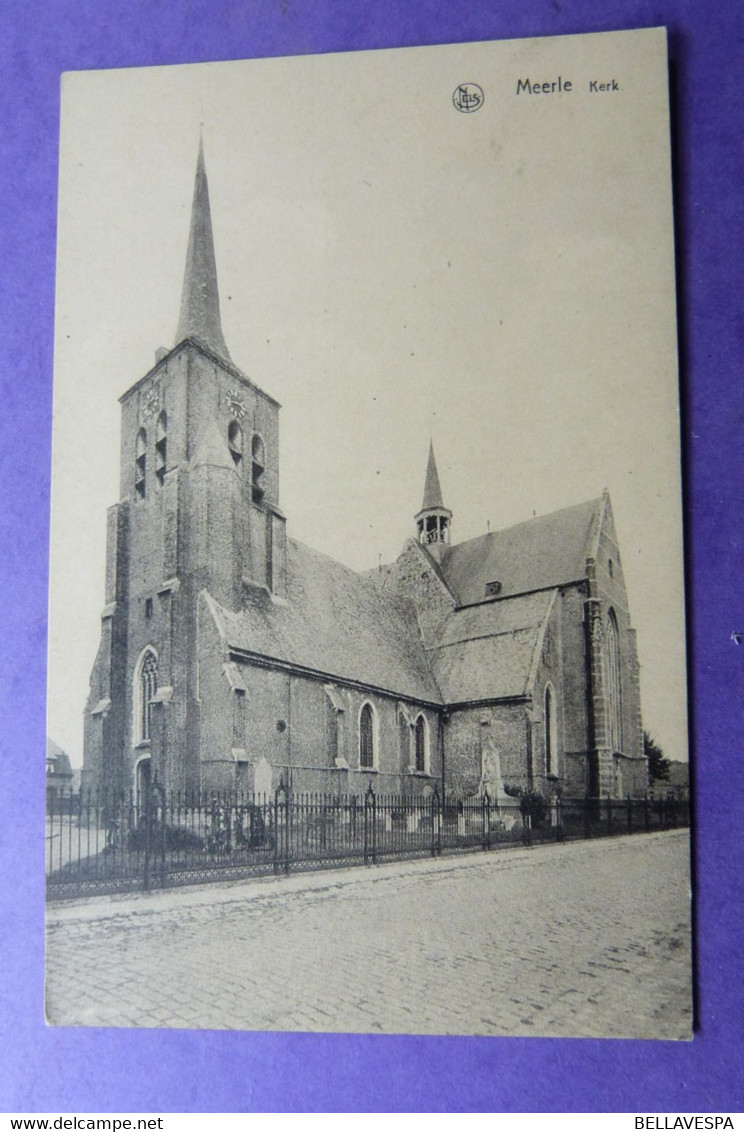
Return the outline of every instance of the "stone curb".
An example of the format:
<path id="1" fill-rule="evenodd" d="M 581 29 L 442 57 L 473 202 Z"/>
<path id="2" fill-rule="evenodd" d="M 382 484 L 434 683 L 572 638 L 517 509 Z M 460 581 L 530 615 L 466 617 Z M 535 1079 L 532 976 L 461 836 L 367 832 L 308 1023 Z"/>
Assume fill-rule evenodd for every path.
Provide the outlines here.
<path id="1" fill-rule="evenodd" d="M 81 898 L 47 905 L 46 922 L 48 930 L 70 922 L 90 922 L 124 917 L 145 916 L 179 908 L 213 906 L 278 897 L 288 894 L 329 891 L 365 882 L 378 883 L 397 878 L 424 877 L 463 869 L 486 868 L 501 870 L 516 867 L 533 867 L 570 854 L 574 857 L 632 847 L 640 850 L 653 841 L 690 836 L 687 828 L 641 834 L 565 842 L 525 848 L 484 851 L 480 850 L 436 858 L 409 858 L 371 866 L 357 865 L 334 869 L 296 872 L 286 877 L 270 875 L 176 887 L 150 892 L 127 893 Z"/>

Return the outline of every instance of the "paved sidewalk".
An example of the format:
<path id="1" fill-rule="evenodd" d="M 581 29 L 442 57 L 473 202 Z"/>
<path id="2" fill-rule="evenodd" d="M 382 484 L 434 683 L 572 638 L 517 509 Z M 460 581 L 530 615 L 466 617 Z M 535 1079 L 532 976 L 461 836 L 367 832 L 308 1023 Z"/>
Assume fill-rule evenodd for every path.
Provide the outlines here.
<path id="1" fill-rule="evenodd" d="M 687 830 L 630 837 L 317 873 L 51 905 L 47 933 L 47 1012 L 51 1024 L 76 1025 L 463 1034 L 500 1034 L 686 1038 L 691 1028 L 688 853 Z"/>

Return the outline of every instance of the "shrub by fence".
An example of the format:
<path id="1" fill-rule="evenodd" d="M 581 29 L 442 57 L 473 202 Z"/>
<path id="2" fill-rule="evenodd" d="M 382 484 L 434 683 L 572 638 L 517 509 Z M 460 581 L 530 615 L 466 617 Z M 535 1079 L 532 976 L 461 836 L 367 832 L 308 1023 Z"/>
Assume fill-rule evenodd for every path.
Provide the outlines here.
<path id="1" fill-rule="evenodd" d="M 464 850 L 485 850 L 574 839 L 644 832 L 689 824 L 688 803 L 677 799 L 552 799 L 535 808 L 527 797 L 497 803 L 486 795 L 464 798 L 442 797 L 436 788 L 430 797 L 376 794 L 370 786 L 365 795 L 293 794 L 282 783 L 273 795 L 172 793 L 168 796 L 156 780 L 141 795 L 105 793 L 60 794 L 50 801 L 47 816 L 46 874 L 49 899 L 143 889 L 305 869 L 315 869 Z"/>

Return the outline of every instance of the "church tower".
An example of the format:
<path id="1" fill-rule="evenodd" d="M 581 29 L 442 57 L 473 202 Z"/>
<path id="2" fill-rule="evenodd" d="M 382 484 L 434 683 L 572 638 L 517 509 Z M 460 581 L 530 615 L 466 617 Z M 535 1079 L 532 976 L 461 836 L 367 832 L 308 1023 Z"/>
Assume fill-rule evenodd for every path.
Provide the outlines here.
<path id="1" fill-rule="evenodd" d="M 88 784 L 137 789 L 154 771 L 169 788 L 198 788 L 205 755 L 200 731 L 197 612 L 199 596 L 205 591 L 222 607 L 236 614 L 257 590 L 273 602 L 284 597 L 286 581 L 286 523 L 279 506 L 279 403 L 256 386 L 231 360 L 222 331 L 215 254 L 204 153 L 200 143 L 176 343 L 171 349 L 157 350 L 155 366 L 119 399 L 122 407 L 120 502 L 110 509 L 108 519 L 106 602 L 102 617 L 102 640 L 91 678 L 91 692 L 86 715 L 85 768 Z"/>
<path id="2" fill-rule="evenodd" d="M 415 516 L 417 527 L 417 536 L 419 543 L 426 546 L 430 553 L 439 561 L 450 539 L 449 528 L 453 513 L 444 506 L 432 441 L 430 445 L 423 498 L 421 508 Z"/>

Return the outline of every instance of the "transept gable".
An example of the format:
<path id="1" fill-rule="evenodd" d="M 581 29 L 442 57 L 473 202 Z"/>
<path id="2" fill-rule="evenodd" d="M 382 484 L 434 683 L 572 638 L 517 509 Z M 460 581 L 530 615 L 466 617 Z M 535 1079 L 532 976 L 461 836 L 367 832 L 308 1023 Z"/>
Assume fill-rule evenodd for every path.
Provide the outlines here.
<path id="1" fill-rule="evenodd" d="M 586 577 L 586 563 L 596 536 L 602 502 L 601 498 L 591 500 L 447 547 L 441 559 L 441 573 L 451 591 L 456 595 L 459 605 L 467 605 L 495 598 L 502 598 L 578 582 Z"/>

